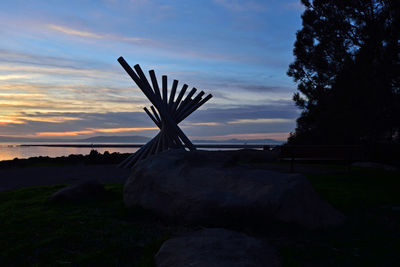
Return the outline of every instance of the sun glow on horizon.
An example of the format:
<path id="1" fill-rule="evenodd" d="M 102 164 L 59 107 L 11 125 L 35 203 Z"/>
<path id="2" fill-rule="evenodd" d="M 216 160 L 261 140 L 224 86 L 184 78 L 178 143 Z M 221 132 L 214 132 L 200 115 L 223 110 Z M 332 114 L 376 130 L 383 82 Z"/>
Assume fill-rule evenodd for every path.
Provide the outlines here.
<path id="1" fill-rule="evenodd" d="M 140 132 L 145 131 L 156 130 L 159 128 L 155 127 L 139 127 L 135 128 L 108 128 L 90 129 L 78 131 L 55 132 L 40 132 L 36 133 L 36 136 L 41 137 L 51 137 L 70 136 L 78 136 L 102 133 L 112 133 L 133 132 Z"/>

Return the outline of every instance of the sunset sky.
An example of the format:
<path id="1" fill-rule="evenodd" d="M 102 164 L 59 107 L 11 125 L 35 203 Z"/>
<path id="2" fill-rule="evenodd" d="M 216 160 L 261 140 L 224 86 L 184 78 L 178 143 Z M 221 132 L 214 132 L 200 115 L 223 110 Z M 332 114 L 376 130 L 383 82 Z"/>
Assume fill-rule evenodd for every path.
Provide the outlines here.
<path id="1" fill-rule="evenodd" d="M 142 109 L 150 103 L 118 63 L 117 58 L 122 55 L 131 65 L 140 64 L 144 70 L 154 69 L 158 77 L 168 75 L 170 85 L 173 79 L 179 80 L 180 87 L 184 83 L 214 95 L 210 101 L 179 125 L 190 138 L 213 139 L 245 138 L 250 139 L 269 138 L 284 140 L 295 127 L 295 119 L 300 115 L 291 98 L 296 86 L 286 74 L 288 66 L 293 60 L 292 52 L 296 31 L 301 28 L 301 14 L 303 9 L 299 1 L 254 1 L 237 0 L 167 1 L 139 0 L 69 1 L 15 0 L 1 2 L 0 13 L 0 136 L 38 137 L 49 138 L 82 138 L 100 135 L 131 135 L 154 136 L 158 130 Z"/>

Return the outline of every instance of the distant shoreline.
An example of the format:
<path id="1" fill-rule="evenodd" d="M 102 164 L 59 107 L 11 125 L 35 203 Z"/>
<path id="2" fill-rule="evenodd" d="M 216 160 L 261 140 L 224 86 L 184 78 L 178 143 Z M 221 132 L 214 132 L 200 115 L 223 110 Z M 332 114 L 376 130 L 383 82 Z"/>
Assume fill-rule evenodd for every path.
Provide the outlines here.
<path id="1" fill-rule="evenodd" d="M 18 146 L 27 147 L 77 147 L 98 148 L 139 148 L 145 144 L 22 144 Z M 275 147 L 279 145 L 257 144 L 195 144 L 195 148 L 222 148 L 220 149 L 233 148 L 243 149 L 247 148 L 258 149 L 262 149 L 266 146 Z"/>

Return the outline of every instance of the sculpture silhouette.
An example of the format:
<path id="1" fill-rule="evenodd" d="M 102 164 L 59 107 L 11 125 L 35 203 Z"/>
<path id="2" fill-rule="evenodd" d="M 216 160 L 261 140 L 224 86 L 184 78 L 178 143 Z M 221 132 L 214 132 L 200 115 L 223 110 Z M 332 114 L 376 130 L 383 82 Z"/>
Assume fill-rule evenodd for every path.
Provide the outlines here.
<path id="1" fill-rule="evenodd" d="M 172 86 L 170 95 L 168 100 L 167 75 L 162 75 L 162 96 L 160 90 L 154 70 L 149 70 L 152 86 L 151 86 L 141 68 L 137 63 L 134 67 L 135 72 L 121 56 L 118 61 L 128 74 L 150 101 L 153 105 L 149 109 L 145 107 L 144 109 L 146 113 L 158 127 L 160 131 L 156 136 L 143 146 L 136 152 L 119 164 L 119 167 L 130 168 L 134 166 L 139 161 L 165 150 L 177 148 L 187 148 L 190 150 L 197 150 L 178 125 L 182 121 L 210 99 L 213 97 L 210 93 L 206 97 L 202 98 L 205 93 L 202 91 L 193 97 L 198 89 L 194 88 L 182 99 L 188 87 L 185 83 L 175 100 L 176 90 L 177 92 L 178 81 L 174 80 Z"/>

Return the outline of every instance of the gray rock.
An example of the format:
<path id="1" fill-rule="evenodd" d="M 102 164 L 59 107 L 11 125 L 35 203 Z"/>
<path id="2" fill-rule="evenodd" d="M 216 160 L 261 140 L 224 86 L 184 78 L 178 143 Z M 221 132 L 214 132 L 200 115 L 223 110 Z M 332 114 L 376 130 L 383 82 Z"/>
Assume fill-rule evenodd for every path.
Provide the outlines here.
<path id="1" fill-rule="evenodd" d="M 196 151 L 188 152 L 181 150 L 175 150 L 158 154 L 137 164 L 124 186 L 124 202 L 128 207 L 138 205 L 154 211 L 160 215 L 179 222 L 215 224 L 221 222 L 252 220 L 270 222 L 274 220 L 298 224 L 311 228 L 340 225 L 343 221 L 344 216 L 327 203 L 320 200 L 309 181 L 302 175 L 296 174 L 281 173 L 258 169 L 252 169 L 238 165 L 232 164 L 232 160 L 224 154 L 205 151 Z"/>
<path id="2" fill-rule="evenodd" d="M 189 266 L 196 267 L 245 267 L 272 266 L 270 267 L 280 266 L 276 252 L 271 246 L 264 241 L 239 233 L 222 229 L 206 229 L 187 234 L 183 236 L 170 239 L 165 242 L 155 256 L 156 266 L 161 267 L 185 267 Z"/>
<path id="3" fill-rule="evenodd" d="M 54 193 L 49 199 L 50 202 L 70 202 L 86 200 L 99 199 L 104 198 L 106 191 L 102 184 L 95 180 L 89 180 L 83 182 L 66 187 Z"/>

